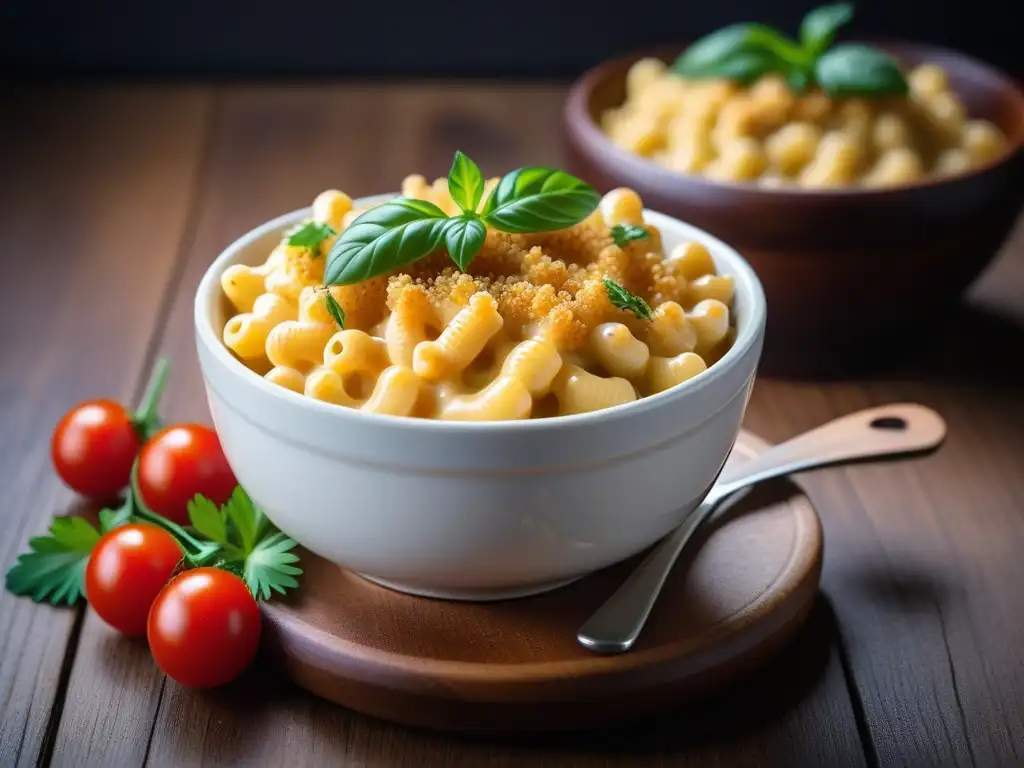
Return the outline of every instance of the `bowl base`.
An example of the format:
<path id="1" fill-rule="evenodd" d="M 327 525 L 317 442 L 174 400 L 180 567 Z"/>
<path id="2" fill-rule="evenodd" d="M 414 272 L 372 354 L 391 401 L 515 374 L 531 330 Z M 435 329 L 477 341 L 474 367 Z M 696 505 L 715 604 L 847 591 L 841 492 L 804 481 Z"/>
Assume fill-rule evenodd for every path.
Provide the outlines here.
<path id="1" fill-rule="evenodd" d="M 488 602 L 522 598 L 542 594 L 570 584 L 588 574 L 584 574 L 572 578 L 540 583 L 535 585 L 488 589 L 436 589 L 419 587 L 377 578 L 364 574 L 357 574 L 368 581 L 390 590 L 414 596 L 453 601 Z"/>
<path id="2" fill-rule="evenodd" d="M 756 488 L 706 531 L 702 542 L 673 570 L 636 646 L 624 655 L 600 655 L 584 648 L 575 640 L 579 627 L 621 584 L 643 555 L 592 574 L 563 589 L 538 584 L 532 590 L 551 589 L 532 599 L 489 602 L 426 600 L 384 588 L 311 554 L 303 554 L 302 587 L 282 599 L 261 603 L 266 658 L 300 686 L 322 697 L 363 713 L 413 726 L 466 733 L 579 729 L 648 718 L 726 686 L 771 657 L 796 633 L 816 600 L 822 557 L 822 533 L 817 514 L 807 498 L 789 482 L 777 481 Z M 767 447 L 748 433 L 741 432 L 733 453 L 741 462 Z M 813 640 L 807 650 L 820 649 L 825 663 L 828 648 Z M 496 593 L 485 589 L 484 599 L 496 598 Z M 816 664 L 801 651 L 803 664 Z"/>

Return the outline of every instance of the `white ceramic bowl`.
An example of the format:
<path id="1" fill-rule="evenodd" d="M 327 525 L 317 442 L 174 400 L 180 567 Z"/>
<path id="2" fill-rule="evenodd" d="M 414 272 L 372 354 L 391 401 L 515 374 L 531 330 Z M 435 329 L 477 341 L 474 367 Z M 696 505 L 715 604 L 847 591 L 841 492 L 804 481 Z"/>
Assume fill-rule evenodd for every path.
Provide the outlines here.
<path id="1" fill-rule="evenodd" d="M 198 353 L 213 418 L 228 459 L 238 479 L 276 525 L 309 550 L 381 584 L 408 593 L 451 599 L 490 600 L 543 592 L 641 552 L 681 522 L 710 489 L 737 436 L 761 352 L 766 313 L 764 293 L 752 269 L 732 248 L 705 232 L 659 213 L 645 211 L 646 220 L 660 228 L 666 250 L 687 239 L 706 244 L 721 272 L 735 276 L 737 338 L 729 353 L 700 376 L 663 393 L 599 412 L 538 420 L 490 423 L 458 423 L 368 414 L 308 398 L 267 382 L 236 360 L 220 341 L 227 309 L 221 295 L 220 276 L 230 264 L 261 264 L 286 229 L 310 213 L 302 209 L 266 223 L 233 242 L 210 266 L 198 289 L 194 307 Z"/>

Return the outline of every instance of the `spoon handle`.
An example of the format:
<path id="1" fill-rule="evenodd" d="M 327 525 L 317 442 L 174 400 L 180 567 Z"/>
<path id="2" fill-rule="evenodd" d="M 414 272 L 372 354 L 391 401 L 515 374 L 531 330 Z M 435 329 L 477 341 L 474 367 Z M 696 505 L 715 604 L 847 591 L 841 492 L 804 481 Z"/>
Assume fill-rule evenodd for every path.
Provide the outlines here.
<path id="1" fill-rule="evenodd" d="M 714 511 L 722 509 L 722 503 L 732 506 L 743 494 L 737 492 L 764 480 L 801 471 L 877 457 L 902 455 L 931 449 L 942 443 L 946 430 L 944 420 L 931 409 L 915 404 L 894 404 L 865 410 L 839 418 L 769 449 L 749 460 L 727 468 L 702 504 L 654 548 L 619 588 L 580 628 L 577 638 L 581 645 L 596 652 L 610 654 L 628 651 L 638 638 L 669 573 L 689 540 Z"/>

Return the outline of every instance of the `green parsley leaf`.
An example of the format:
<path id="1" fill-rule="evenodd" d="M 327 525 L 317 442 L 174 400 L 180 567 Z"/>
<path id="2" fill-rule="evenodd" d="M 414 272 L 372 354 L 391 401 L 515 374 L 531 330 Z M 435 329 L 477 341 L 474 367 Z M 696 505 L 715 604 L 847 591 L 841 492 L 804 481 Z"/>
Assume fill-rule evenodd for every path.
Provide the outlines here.
<path id="1" fill-rule="evenodd" d="M 625 247 L 628 242 L 641 239 L 646 239 L 650 236 L 645 228 L 635 225 L 626 223 L 616 225 L 611 228 L 611 234 L 616 245 L 621 248 Z"/>
<path id="2" fill-rule="evenodd" d="M 318 255 L 323 241 L 336 234 L 335 230 L 327 224 L 310 221 L 300 226 L 289 234 L 287 240 L 287 245 L 310 249 L 314 255 Z"/>
<path id="3" fill-rule="evenodd" d="M 475 218 L 457 217 L 448 220 L 447 224 L 444 230 L 446 247 L 451 258 L 464 273 L 470 263 L 482 247 L 486 238 L 486 227 L 483 222 Z"/>
<path id="4" fill-rule="evenodd" d="M 191 551 L 185 558 L 189 565 L 218 567 L 239 575 L 245 582 L 256 599 L 269 599 L 274 592 L 281 593 L 298 586 L 297 576 L 303 572 L 296 564 L 300 558 L 292 551 L 298 546 L 296 542 L 277 529 L 251 499 L 241 486 L 237 486 L 226 503 L 218 508 L 212 501 L 202 496 L 196 496 L 189 504 L 190 518 L 196 531 L 212 541 L 188 541 Z"/>
<path id="5" fill-rule="evenodd" d="M 474 215 L 482 197 L 484 189 L 484 178 L 477 164 L 460 151 L 456 151 L 448 177 L 449 193 L 455 203 L 466 213 Z"/>
<path id="6" fill-rule="evenodd" d="M 83 596 L 85 571 L 90 553 L 100 538 L 100 533 L 83 517 L 64 517 L 54 519 L 51 524 L 50 535 L 33 537 L 29 542 L 30 551 L 19 556 L 17 562 L 6 574 L 5 583 L 8 590 L 17 595 L 27 595 L 37 602 L 46 601 L 53 605 L 73 605 Z"/>
<path id="7" fill-rule="evenodd" d="M 606 278 L 603 282 L 610 300 L 615 307 L 632 312 L 639 319 L 653 320 L 653 316 L 651 308 L 643 298 L 629 291 L 619 284 Z"/>
<path id="8" fill-rule="evenodd" d="M 297 546 L 296 542 L 278 531 L 260 540 L 246 557 L 243 573 L 243 577 L 256 599 L 268 600 L 274 591 L 284 595 L 286 590 L 299 586 L 295 576 L 300 575 L 303 570 L 293 565 L 300 559 L 291 550 Z"/>
<path id="9" fill-rule="evenodd" d="M 187 505 L 188 516 L 193 528 L 199 533 L 209 539 L 221 545 L 229 544 L 227 529 L 227 516 L 214 502 L 204 496 L 197 494 Z"/>
<path id="10" fill-rule="evenodd" d="M 223 508 L 227 516 L 233 525 L 233 530 L 237 535 L 243 552 L 249 552 L 253 549 L 265 523 L 266 519 L 262 512 L 255 507 L 250 498 L 241 486 L 237 486 Z"/>
<path id="11" fill-rule="evenodd" d="M 344 330 L 345 326 L 345 313 L 342 307 L 328 289 L 325 299 L 326 308 L 340 329 Z"/>

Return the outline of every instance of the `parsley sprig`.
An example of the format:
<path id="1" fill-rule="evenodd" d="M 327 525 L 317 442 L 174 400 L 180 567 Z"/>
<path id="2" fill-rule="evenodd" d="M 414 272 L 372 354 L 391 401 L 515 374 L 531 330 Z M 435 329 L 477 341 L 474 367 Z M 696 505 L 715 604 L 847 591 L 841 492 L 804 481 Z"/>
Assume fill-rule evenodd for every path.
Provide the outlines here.
<path id="1" fill-rule="evenodd" d="M 689 79 L 722 78 L 746 85 L 771 72 L 782 74 L 792 92 L 800 93 L 817 84 L 829 96 L 879 96 L 892 94 L 905 95 L 909 89 L 897 60 L 877 48 L 860 44 L 844 44 L 832 46 L 837 30 L 853 18 L 853 6 L 849 3 L 837 3 L 819 7 L 809 12 L 802 20 L 799 43 L 770 26 L 757 23 L 739 23 L 722 28 L 702 38 L 687 48 L 672 65 L 673 72 Z"/>
<path id="2" fill-rule="evenodd" d="M 89 555 L 100 538 L 100 534 L 90 522 L 82 517 L 63 517 L 52 520 L 48 535 L 33 537 L 29 542 L 30 551 L 19 556 L 17 563 L 6 573 L 6 588 L 16 595 L 27 595 L 37 602 L 48 602 L 55 605 L 76 603 L 83 596 L 85 571 Z"/>
<path id="3" fill-rule="evenodd" d="M 604 279 L 603 283 L 610 301 L 616 308 L 631 311 L 638 319 L 653 320 L 653 315 L 650 305 L 640 296 L 633 293 L 618 283 L 610 279 Z"/>
<path id="4" fill-rule="evenodd" d="M 618 247 L 622 248 L 626 246 L 629 242 L 642 239 L 647 239 L 649 236 L 648 231 L 643 227 L 627 223 L 615 225 L 611 229 L 611 233 L 613 240 Z"/>
<path id="5" fill-rule="evenodd" d="M 462 212 L 450 217 L 434 203 L 400 196 L 367 211 L 353 221 L 336 240 L 327 258 L 325 280 L 326 285 L 346 285 L 358 283 L 412 263 L 435 252 L 443 245 L 460 270 L 465 271 L 485 242 L 487 227 L 510 233 L 536 233 L 566 228 L 582 221 L 595 210 L 599 202 L 598 191 L 577 178 L 558 169 L 543 167 L 522 167 L 503 176 L 481 207 L 486 182 L 477 164 L 461 152 L 456 152 L 448 177 L 449 193 Z"/>
<path id="6" fill-rule="evenodd" d="M 213 547 L 203 543 L 197 555 L 188 557 L 193 565 L 213 565 L 239 572 L 256 599 L 268 600 L 275 591 L 281 594 L 299 585 L 295 577 L 303 572 L 296 564 L 300 559 L 293 551 L 297 546 L 296 542 L 275 528 L 261 510 L 254 505 L 242 487 L 238 486 L 225 504 L 219 507 L 208 498 L 198 495 L 187 506 L 193 529 L 217 546 Z"/>
<path id="7" fill-rule="evenodd" d="M 282 594 L 298 586 L 297 577 L 303 572 L 297 565 L 296 542 L 277 529 L 239 485 L 225 504 L 219 507 L 204 496 L 197 496 L 189 503 L 190 527 L 180 526 L 150 510 L 141 497 L 137 481 L 138 459 L 132 467 L 131 480 L 119 507 L 102 509 L 98 515 L 98 527 L 85 516 L 56 517 L 51 523 L 48 534 L 30 538 L 28 551 L 20 555 L 5 577 L 5 585 L 10 592 L 54 605 L 73 605 L 84 597 L 84 578 L 89 557 L 104 533 L 131 522 L 144 522 L 162 527 L 174 536 L 183 549 L 182 567 L 214 566 L 233 571 L 242 577 L 256 599 L 268 600 L 274 592 Z M 134 420 L 141 433 L 148 436 L 162 427 L 156 411 L 165 384 L 169 366 L 165 359 L 157 362 L 141 406 Z"/>
<path id="8" fill-rule="evenodd" d="M 286 241 L 288 246 L 307 248 L 315 258 L 320 255 L 322 243 L 327 239 L 336 234 L 335 230 L 328 224 L 310 221 L 301 225 L 288 234 Z"/>

